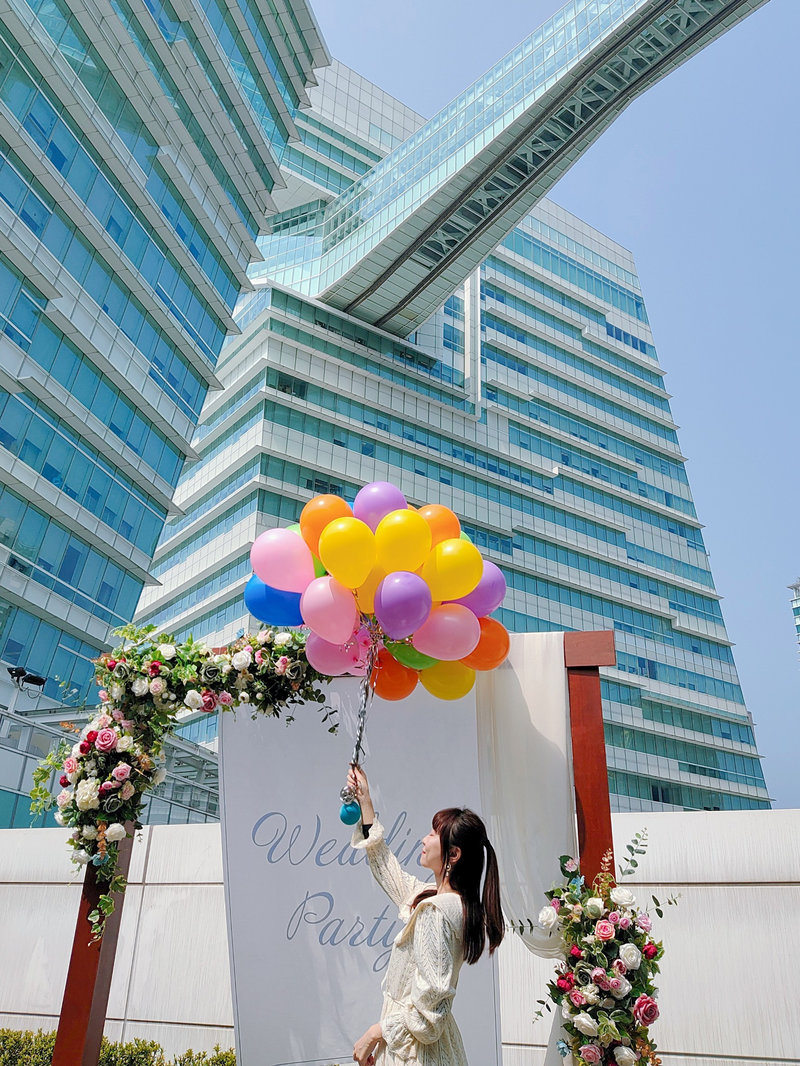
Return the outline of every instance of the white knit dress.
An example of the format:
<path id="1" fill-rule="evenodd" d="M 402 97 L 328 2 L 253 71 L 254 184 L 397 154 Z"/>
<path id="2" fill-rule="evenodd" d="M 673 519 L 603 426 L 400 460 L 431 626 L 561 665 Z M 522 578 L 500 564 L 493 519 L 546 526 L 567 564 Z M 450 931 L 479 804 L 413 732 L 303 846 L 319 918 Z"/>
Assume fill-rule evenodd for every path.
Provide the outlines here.
<path id="1" fill-rule="evenodd" d="M 378 883 L 397 906 L 404 925 L 395 939 L 383 985 L 384 998 L 380 1022 L 384 1041 L 376 1052 L 376 1066 L 406 1066 L 413 1063 L 422 1066 L 468 1066 L 462 1041 L 451 1010 L 463 957 L 463 909 L 460 895 L 453 892 L 434 895 L 423 901 L 412 911 L 410 905 L 418 893 L 432 887 L 405 872 L 385 842 L 383 827 L 376 820 L 365 839 L 360 822 L 356 827 L 352 842 L 354 848 L 365 849 L 371 870 Z"/>

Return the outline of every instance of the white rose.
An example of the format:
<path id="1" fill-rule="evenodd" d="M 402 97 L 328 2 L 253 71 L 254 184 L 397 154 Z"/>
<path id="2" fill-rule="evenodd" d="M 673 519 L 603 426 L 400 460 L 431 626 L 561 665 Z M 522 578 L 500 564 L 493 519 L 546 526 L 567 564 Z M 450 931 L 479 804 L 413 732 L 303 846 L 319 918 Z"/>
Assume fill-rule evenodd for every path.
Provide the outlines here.
<path id="1" fill-rule="evenodd" d="M 250 649 L 249 648 L 238 651 L 234 654 L 231 659 L 232 666 L 239 671 L 244 671 L 251 665 L 252 657 Z"/>
<path id="2" fill-rule="evenodd" d="M 159 785 L 165 780 L 166 776 L 166 770 L 162 767 L 157 770 L 153 777 L 152 782 L 154 787 Z"/>
<path id="3" fill-rule="evenodd" d="M 558 916 L 555 910 L 552 906 L 549 905 L 542 908 L 538 917 L 538 922 L 541 927 L 547 930 L 549 930 L 553 928 L 557 922 Z"/>
<path id="4" fill-rule="evenodd" d="M 99 783 L 95 777 L 80 781 L 77 785 L 75 792 L 75 802 L 78 809 L 85 812 L 99 807 L 99 801 L 98 797 Z"/>
<path id="5" fill-rule="evenodd" d="M 90 776 L 95 773 L 97 769 L 97 765 L 95 760 L 91 759 L 86 762 L 84 769 Z"/>
<path id="6" fill-rule="evenodd" d="M 583 1035 L 591 1037 L 597 1035 L 599 1030 L 597 1024 L 591 1016 L 585 1012 L 581 1012 L 570 1019 L 572 1023 Z"/>
<path id="7" fill-rule="evenodd" d="M 119 823 L 112 823 L 107 827 L 105 835 L 106 840 L 112 842 L 116 842 L 124 838 L 126 835 L 125 827 Z"/>
<path id="8" fill-rule="evenodd" d="M 84 826 L 82 829 L 82 836 L 87 840 L 94 840 L 97 838 L 98 834 L 97 828 L 94 826 Z"/>
<path id="9" fill-rule="evenodd" d="M 602 899 L 598 897 L 592 897 L 587 899 L 584 905 L 584 910 L 589 917 L 596 918 L 600 918 L 604 911 L 605 907 Z"/>
<path id="10" fill-rule="evenodd" d="M 280 632 L 274 638 L 274 645 L 277 647 L 284 647 L 292 642 L 292 634 L 285 632 Z"/>
<path id="11" fill-rule="evenodd" d="M 73 745 L 71 751 L 71 755 L 75 758 L 81 758 L 80 742 Z"/>
<path id="12" fill-rule="evenodd" d="M 619 1046 L 614 1049 L 614 1057 L 618 1066 L 635 1066 L 638 1060 L 636 1054 L 631 1048 L 623 1046 Z"/>
<path id="13" fill-rule="evenodd" d="M 631 943 L 627 943 L 620 948 L 619 957 L 625 965 L 627 970 L 634 970 L 638 969 L 641 963 L 642 956 L 640 951 L 636 945 Z"/>
<path id="14" fill-rule="evenodd" d="M 612 902 L 621 907 L 632 907 L 635 903 L 635 897 L 628 888 L 617 886 L 611 890 L 610 895 Z"/>
<path id="15" fill-rule="evenodd" d="M 567 1021 L 571 1021 L 573 1016 L 569 1001 L 565 998 L 562 1002 L 561 1010 L 562 1018 Z"/>
<path id="16" fill-rule="evenodd" d="M 112 700 L 117 701 L 121 701 L 125 694 L 125 686 L 116 682 L 111 684 L 109 691 Z"/>
<path id="17" fill-rule="evenodd" d="M 249 693 L 243 691 L 239 693 L 239 699 L 241 703 L 250 703 L 250 698 Z"/>
<path id="18" fill-rule="evenodd" d="M 157 651 L 160 659 L 165 660 L 170 660 L 176 656 L 176 649 L 174 645 L 170 644 L 162 644 L 158 646 Z"/>
<path id="19" fill-rule="evenodd" d="M 612 996 L 617 1000 L 623 999 L 631 991 L 632 985 L 625 977 L 620 975 L 618 979 L 620 982 L 620 987 L 616 989 L 612 987 L 611 992 Z"/>
<path id="20" fill-rule="evenodd" d="M 136 678 L 132 683 L 132 690 L 134 695 L 139 697 L 147 694 L 149 687 L 147 679 L 143 678 Z"/>
<path id="21" fill-rule="evenodd" d="M 85 850 L 81 849 L 73 852 L 71 857 L 72 861 L 83 865 L 87 864 L 91 861 L 91 857 Z"/>
<path id="22" fill-rule="evenodd" d="M 200 709 L 203 705 L 202 697 L 199 691 L 191 689 L 186 692 L 184 699 L 185 704 L 190 708 L 195 709 Z"/>
<path id="23" fill-rule="evenodd" d="M 580 991 L 589 1005 L 595 1005 L 600 1001 L 600 996 L 596 986 L 593 984 L 588 984 L 580 987 Z"/>
<path id="24" fill-rule="evenodd" d="M 62 813 L 61 813 L 60 809 L 54 813 L 54 819 L 57 824 L 62 827 L 67 824 Z"/>
<path id="25" fill-rule="evenodd" d="M 120 737 L 117 742 L 116 749 L 119 752 L 129 752 L 133 746 L 133 737 L 127 734 Z"/>

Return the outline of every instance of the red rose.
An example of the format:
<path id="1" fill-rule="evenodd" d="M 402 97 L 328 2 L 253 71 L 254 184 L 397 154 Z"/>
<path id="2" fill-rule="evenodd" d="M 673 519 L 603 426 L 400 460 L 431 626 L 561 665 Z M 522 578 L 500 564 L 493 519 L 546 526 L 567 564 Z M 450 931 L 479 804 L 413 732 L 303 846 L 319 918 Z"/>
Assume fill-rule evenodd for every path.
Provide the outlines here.
<path id="1" fill-rule="evenodd" d="M 66 788 L 70 783 L 68 778 L 65 774 L 60 777 L 60 784 L 62 788 Z"/>
<path id="2" fill-rule="evenodd" d="M 641 994 L 637 999 L 633 1005 L 632 1012 L 637 1023 L 645 1027 L 651 1025 L 659 1016 L 659 1009 L 657 1004 L 653 998 L 645 994 Z"/>
<path id="3" fill-rule="evenodd" d="M 149 673 L 152 678 L 160 674 L 161 665 L 160 661 L 155 660 L 150 663 L 149 668 Z"/>
<path id="4" fill-rule="evenodd" d="M 108 669 L 113 670 L 117 664 L 117 661 L 113 659 L 109 659 L 106 664 Z"/>
<path id="5" fill-rule="evenodd" d="M 569 953 L 572 958 L 579 959 L 583 958 L 583 951 L 575 944 L 573 944 L 570 949 L 570 953 Z"/>
<path id="6" fill-rule="evenodd" d="M 202 709 L 207 712 L 211 712 L 214 711 L 217 705 L 218 701 L 215 693 L 208 689 L 204 689 L 201 695 L 202 701 Z"/>
<path id="7" fill-rule="evenodd" d="M 97 738 L 99 732 L 95 730 L 90 730 L 86 736 L 86 740 L 89 744 L 93 744 Z"/>
<path id="8" fill-rule="evenodd" d="M 91 749 L 91 745 L 86 741 L 82 741 L 79 745 L 80 754 L 85 755 L 89 753 Z"/>
<path id="9" fill-rule="evenodd" d="M 571 991 L 575 984 L 575 977 L 571 972 L 567 972 L 558 978 L 556 982 L 557 987 L 562 991 L 567 992 Z"/>
<path id="10" fill-rule="evenodd" d="M 645 958 L 652 961 L 657 955 L 659 950 L 656 944 L 652 942 L 647 942 L 642 949 L 642 953 Z"/>

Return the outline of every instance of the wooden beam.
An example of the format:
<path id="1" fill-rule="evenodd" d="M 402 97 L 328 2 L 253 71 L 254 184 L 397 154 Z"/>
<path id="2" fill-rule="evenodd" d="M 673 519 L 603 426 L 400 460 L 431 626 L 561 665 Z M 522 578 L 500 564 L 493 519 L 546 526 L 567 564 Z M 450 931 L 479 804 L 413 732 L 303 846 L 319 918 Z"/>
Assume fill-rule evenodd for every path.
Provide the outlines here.
<path id="1" fill-rule="evenodd" d="M 613 841 L 602 709 L 599 667 L 616 665 L 613 630 L 592 632 L 568 632 L 564 634 L 564 654 L 568 677 L 573 771 L 577 816 L 578 843 L 581 872 L 589 885 L 600 870 L 601 857 L 609 850 L 613 851 Z"/>
<path id="2" fill-rule="evenodd" d="M 52 1066 L 97 1066 L 105 1022 L 122 911 L 124 894 L 114 894 L 115 909 L 107 921 L 102 939 L 91 943 L 91 925 L 87 916 L 97 907 L 100 896 L 106 893 L 107 882 L 98 882 L 96 868 L 90 863 L 86 868 L 52 1062 Z M 117 873 L 127 876 L 130 865 L 133 843 L 132 834 L 120 841 Z"/>

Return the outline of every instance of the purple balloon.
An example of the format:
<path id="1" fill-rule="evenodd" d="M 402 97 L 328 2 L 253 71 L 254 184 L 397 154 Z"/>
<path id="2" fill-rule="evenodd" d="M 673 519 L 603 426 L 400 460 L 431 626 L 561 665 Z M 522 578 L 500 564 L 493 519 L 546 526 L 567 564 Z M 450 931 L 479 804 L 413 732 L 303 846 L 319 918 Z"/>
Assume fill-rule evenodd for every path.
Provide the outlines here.
<path id="1" fill-rule="evenodd" d="M 478 618 L 487 616 L 501 604 L 506 592 L 506 583 L 503 573 L 496 564 L 489 560 L 484 560 L 482 576 L 474 590 L 464 597 L 450 602 L 458 603 L 469 608 Z"/>
<path id="2" fill-rule="evenodd" d="M 356 496 L 352 507 L 354 516 L 364 522 L 374 532 L 381 520 L 392 511 L 407 509 L 407 502 L 402 492 L 393 484 L 383 481 L 376 481 L 363 487 Z"/>
<path id="3" fill-rule="evenodd" d="M 374 613 L 385 634 L 392 639 L 401 639 L 414 633 L 427 619 L 431 611 L 432 601 L 430 589 L 426 582 L 416 574 L 405 571 L 395 571 L 382 580 L 376 591 L 374 603 Z"/>

